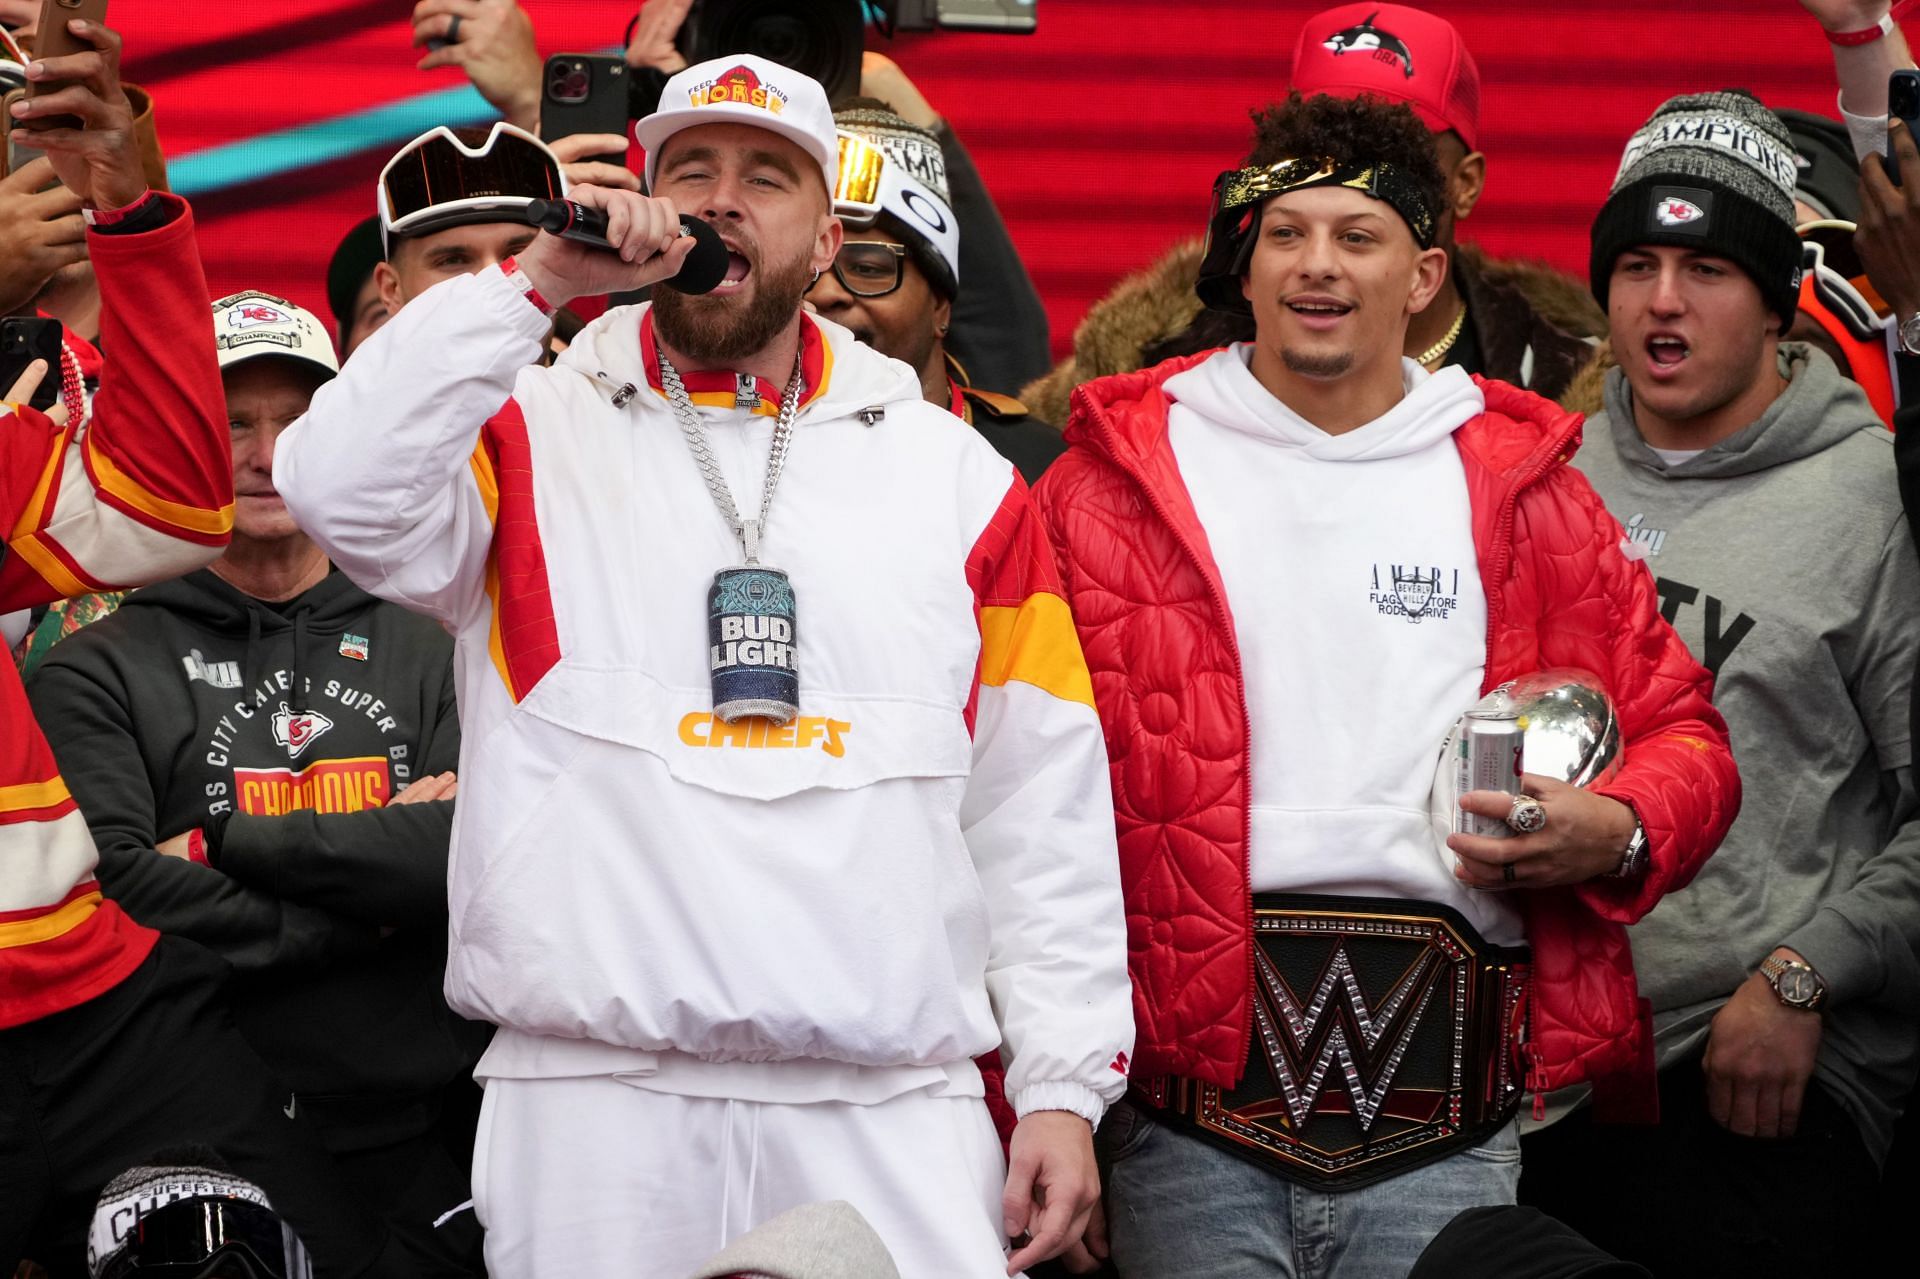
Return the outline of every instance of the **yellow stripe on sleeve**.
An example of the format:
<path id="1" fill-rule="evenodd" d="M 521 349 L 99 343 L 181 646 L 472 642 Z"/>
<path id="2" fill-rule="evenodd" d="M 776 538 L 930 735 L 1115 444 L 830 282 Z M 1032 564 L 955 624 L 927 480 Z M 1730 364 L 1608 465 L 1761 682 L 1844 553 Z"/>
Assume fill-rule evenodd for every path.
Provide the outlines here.
<path id="1" fill-rule="evenodd" d="M 499 485 L 483 441 L 476 446 L 470 458 L 470 466 L 490 524 L 497 522 L 499 499 Z"/>
<path id="2" fill-rule="evenodd" d="M 19 519 L 9 535 L 10 540 L 20 538 L 36 530 L 46 506 L 48 496 L 55 474 L 69 441 L 69 433 L 63 430 L 56 438 L 56 447 L 50 450 L 39 479 L 28 502 L 23 505 Z"/>
<path id="3" fill-rule="evenodd" d="M 0 813 L 47 808 L 63 802 L 70 798 L 69 791 L 61 778 L 55 777 L 46 781 L 13 785 L 0 787 Z"/>
<path id="4" fill-rule="evenodd" d="M 60 559 L 47 550 L 35 536 L 25 536 L 10 543 L 10 549 L 24 561 L 52 588 L 63 598 L 71 598 L 101 589 L 101 587 L 88 584 L 73 574 Z"/>
<path id="5" fill-rule="evenodd" d="M 83 895 L 44 915 L 0 925 L 0 949 L 29 945 L 59 937 L 73 930 L 94 913 L 101 903 L 103 894 L 97 891 Z"/>
<path id="6" fill-rule="evenodd" d="M 501 590 L 497 555 L 490 550 L 486 567 L 485 590 L 489 599 L 490 613 L 488 648 L 490 658 L 513 702 L 519 700 L 506 658 L 501 627 Z M 489 523 L 497 526 L 499 502 L 498 480 L 483 442 L 477 445 L 470 459 L 470 465 Z"/>
<path id="7" fill-rule="evenodd" d="M 95 446 L 93 433 L 89 432 L 86 447 L 92 474 L 103 489 L 136 510 L 179 529 L 206 535 L 223 535 L 231 532 L 234 514 L 234 502 L 229 502 L 219 509 L 208 509 L 167 501 L 152 494 L 116 467 L 106 453 Z"/>
<path id="8" fill-rule="evenodd" d="M 981 651 L 980 683 L 999 687 L 1012 680 L 1030 684 L 1060 699 L 1094 706 L 1090 676 L 1067 603 L 1057 594 L 1042 592 L 1031 595 L 1019 606 L 983 606 L 980 610 Z"/>

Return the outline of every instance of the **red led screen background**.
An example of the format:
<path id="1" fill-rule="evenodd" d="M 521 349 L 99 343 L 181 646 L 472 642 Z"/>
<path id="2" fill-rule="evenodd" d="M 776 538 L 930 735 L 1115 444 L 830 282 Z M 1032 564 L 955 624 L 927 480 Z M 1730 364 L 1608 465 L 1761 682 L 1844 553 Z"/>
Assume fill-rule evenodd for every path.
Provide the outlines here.
<path id="1" fill-rule="evenodd" d="M 1119 278 L 1202 226 L 1212 176 L 1238 159 L 1248 140 L 1247 110 L 1274 98 L 1284 84 L 1298 22 L 1323 4 L 1141 0 L 1039 0 L 1039 33 L 1026 37 L 936 33 L 904 35 L 888 47 L 969 145 L 1049 306 L 1055 352 L 1065 351 L 1081 314 Z M 323 267 L 340 233 L 371 209 L 373 179 L 395 143 L 367 139 L 378 128 L 424 129 L 441 103 L 457 107 L 464 78 L 458 71 L 415 72 L 406 0 L 277 0 L 273 5 L 217 6 L 189 0 L 116 0 L 112 19 L 128 39 L 127 77 L 156 93 L 162 139 L 179 180 L 193 192 L 211 287 L 217 294 L 253 286 L 285 294 L 324 315 Z M 1820 32 L 1792 0 L 1702 0 L 1519 4 L 1460 1 L 1426 5 L 1460 27 L 1483 72 L 1483 149 L 1490 157 L 1489 193 L 1462 233 L 1500 254 L 1530 254 L 1583 274 L 1587 227 L 1613 173 L 1624 139 L 1666 95 L 1731 85 L 1750 88 L 1770 104 L 1833 112 L 1832 64 Z M 610 47 L 636 5 L 608 0 L 526 0 L 544 54 Z"/>

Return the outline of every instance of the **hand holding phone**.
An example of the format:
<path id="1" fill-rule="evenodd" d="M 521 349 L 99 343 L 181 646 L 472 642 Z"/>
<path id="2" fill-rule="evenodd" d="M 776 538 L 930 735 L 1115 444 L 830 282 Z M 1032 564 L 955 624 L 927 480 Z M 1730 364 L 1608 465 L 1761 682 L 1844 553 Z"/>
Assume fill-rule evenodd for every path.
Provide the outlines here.
<path id="1" fill-rule="evenodd" d="M 577 134 L 596 134 L 623 137 L 628 133 L 628 68 L 623 58 L 617 55 L 557 54 L 547 60 L 543 69 L 540 137 L 551 145 L 555 140 Z M 625 150 L 579 157 L 589 162 L 622 165 Z"/>
<path id="2" fill-rule="evenodd" d="M 1920 130 L 1920 70 L 1902 69 L 1890 73 L 1888 90 L 1889 124 L 1895 119 L 1903 121 L 1909 130 Z M 1902 186 L 1902 174 L 1890 138 L 1883 159 L 1884 169 L 1895 186 Z"/>
<path id="3" fill-rule="evenodd" d="M 97 25 L 104 25 L 108 0 L 43 0 L 35 33 L 33 54 L 36 60 L 62 58 L 89 51 L 93 46 L 82 41 L 68 26 L 71 21 L 80 20 Z M 36 117 L 28 127 L 37 131 L 52 128 L 78 129 L 84 126 L 78 116 L 44 115 Z M 28 98 L 40 96 L 49 90 L 30 82 L 26 89 Z"/>
<path id="4" fill-rule="evenodd" d="M 45 318 L 9 317 L 0 321 L 0 397 L 17 403 L 23 398 L 33 408 L 46 413 L 60 399 L 62 327 L 59 321 Z M 31 377 L 32 366 L 37 362 L 42 366 L 37 380 Z"/>
<path id="5" fill-rule="evenodd" d="M 14 128 L 9 140 L 31 144 L 45 153 L 60 181 L 96 209 L 120 208 L 139 198 L 148 186 L 133 125 L 133 110 L 119 79 L 121 41 L 117 32 L 89 20 L 73 37 L 84 51 L 56 56 L 38 55 L 28 69 L 29 95 L 7 106 Z M 82 127 L 56 126 L 56 119 L 68 116 L 79 117 Z M 45 0 L 50 7 L 63 6 L 67 0 Z"/>

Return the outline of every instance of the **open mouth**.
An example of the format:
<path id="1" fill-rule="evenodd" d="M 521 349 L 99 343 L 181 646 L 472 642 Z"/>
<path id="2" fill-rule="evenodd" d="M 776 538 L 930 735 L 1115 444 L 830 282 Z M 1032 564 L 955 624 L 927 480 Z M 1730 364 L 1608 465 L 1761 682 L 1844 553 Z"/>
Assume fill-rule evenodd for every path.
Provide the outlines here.
<path id="1" fill-rule="evenodd" d="M 1656 371 L 1670 371 L 1678 368 L 1690 356 L 1690 347 L 1684 339 L 1671 335 L 1655 335 L 1648 338 L 1645 345 L 1649 360 Z"/>
<path id="2" fill-rule="evenodd" d="M 722 291 L 737 287 L 748 278 L 752 271 L 752 262 L 732 241 L 722 239 L 728 251 L 728 264 L 726 272 L 715 291 Z"/>
<path id="3" fill-rule="evenodd" d="M 1322 296 L 1299 296 L 1286 301 L 1285 305 L 1311 328 L 1329 328 L 1354 310 L 1353 306 L 1337 298 Z"/>

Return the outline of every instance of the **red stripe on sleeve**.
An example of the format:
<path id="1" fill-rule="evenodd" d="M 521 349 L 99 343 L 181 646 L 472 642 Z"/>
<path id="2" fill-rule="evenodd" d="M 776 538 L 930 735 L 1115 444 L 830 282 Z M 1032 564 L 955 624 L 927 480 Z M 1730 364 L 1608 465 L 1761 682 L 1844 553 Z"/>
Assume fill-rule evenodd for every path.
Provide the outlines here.
<path id="1" fill-rule="evenodd" d="M 520 701 L 561 657 L 547 566 L 535 509 L 531 451 L 524 417 L 518 403 L 510 399 L 483 430 L 482 441 L 499 488 L 499 501 L 490 553 L 490 578 L 497 577 L 498 587 L 493 602 L 498 618 L 500 640 L 514 698 Z"/>

